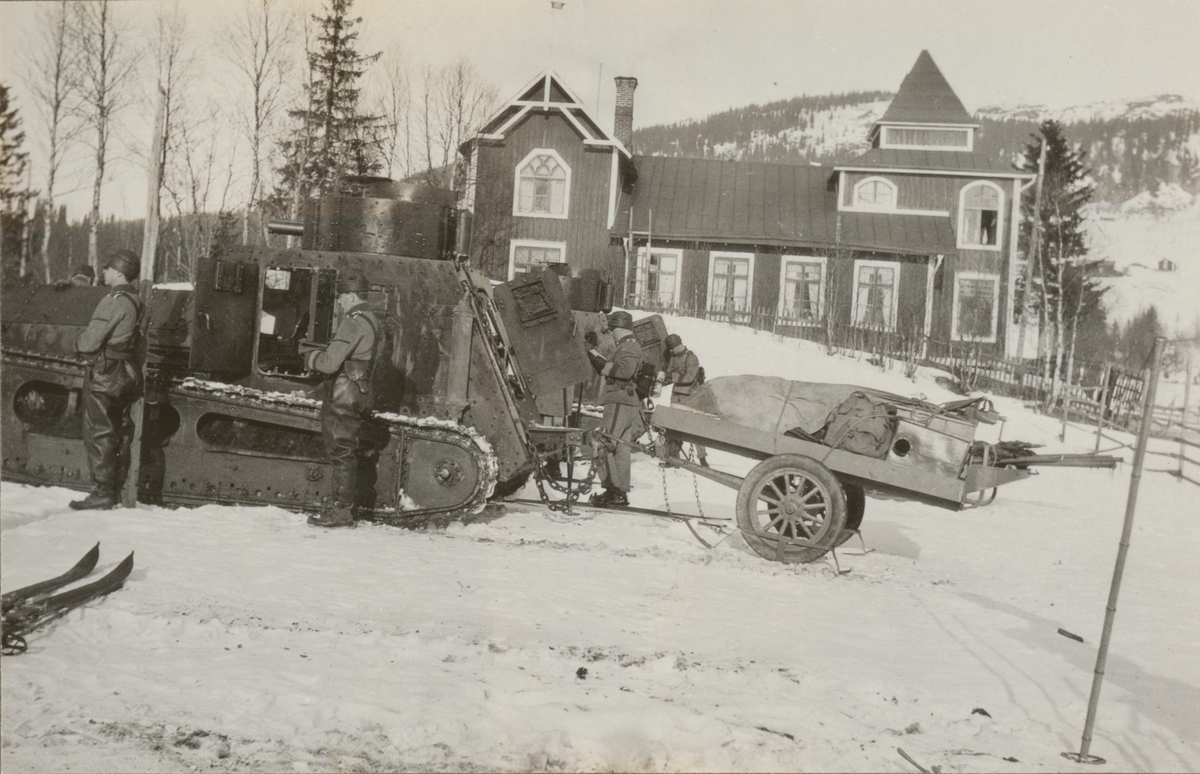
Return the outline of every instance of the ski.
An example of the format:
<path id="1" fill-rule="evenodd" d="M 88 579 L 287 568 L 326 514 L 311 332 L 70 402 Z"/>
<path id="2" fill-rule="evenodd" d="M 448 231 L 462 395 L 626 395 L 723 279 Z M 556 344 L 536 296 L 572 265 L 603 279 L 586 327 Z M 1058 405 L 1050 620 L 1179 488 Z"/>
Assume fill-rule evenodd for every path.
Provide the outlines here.
<path id="1" fill-rule="evenodd" d="M 25 652 L 26 648 L 25 635 L 65 615 L 77 607 L 121 588 L 133 569 L 133 551 L 123 561 L 101 578 L 78 587 L 18 604 L 3 613 L 3 634 L 2 655 L 13 655 Z"/>
<path id="2" fill-rule="evenodd" d="M 57 577 L 43 581 L 3 594 L 0 606 L 5 617 L 11 609 L 27 600 L 50 593 L 60 588 L 83 578 L 90 574 L 97 564 L 99 556 L 99 542 L 89 551 L 68 571 Z"/>

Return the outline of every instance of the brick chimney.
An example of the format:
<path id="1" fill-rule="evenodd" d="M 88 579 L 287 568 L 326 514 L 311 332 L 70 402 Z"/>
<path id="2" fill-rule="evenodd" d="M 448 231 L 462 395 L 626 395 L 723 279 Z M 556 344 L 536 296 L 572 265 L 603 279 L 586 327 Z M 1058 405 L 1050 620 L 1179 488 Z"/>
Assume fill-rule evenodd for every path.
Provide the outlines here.
<path id="1" fill-rule="evenodd" d="M 634 94 L 638 81 L 635 77 L 619 76 L 614 79 L 616 84 L 616 92 L 614 126 L 613 135 L 632 153 L 633 112 Z"/>

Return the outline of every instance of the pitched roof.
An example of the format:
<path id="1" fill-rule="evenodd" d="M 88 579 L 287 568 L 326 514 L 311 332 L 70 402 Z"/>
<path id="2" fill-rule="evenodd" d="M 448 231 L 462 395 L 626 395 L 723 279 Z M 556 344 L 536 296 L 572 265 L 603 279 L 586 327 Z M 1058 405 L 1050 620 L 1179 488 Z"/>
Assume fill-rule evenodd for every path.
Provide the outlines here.
<path id="1" fill-rule="evenodd" d="M 837 194 L 827 167 L 755 162 L 644 156 L 633 156 L 638 178 L 631 201 L 618 219 L 612 234 L 623 237 L 629 230 L 650 235 L 651 240 L 720 244 L 828 247 L 838 244 Z M 842 213 L 841 244 L 851 248 L 923 255 L 954 252 L 955 241 L 950 218 L 879 213 Z"/>
<path id="2" fill-rule="evenodd" d="M 977 125 L 972 117 L 966 110 L 927 51 L 923 50 L 902 83 L 899 89 L 879 123 L 916 123 Z"/>
<path id="3" fill-rule="evenodd" d="M 545 70 L 531 81 L 497 111 L 483 126 L 477 135 L 463 144 L 463 150 L 474 140 L 502 140 L 506 133 L 532 113 L 539 112 L 559 112 L 571 123 L 587 145 L 612 146 L 618 149 L 628 158 L 631 154 L 620 141 L 604 130 L 589 112 L 581 101 L 553 70 Z"/>
<path id="4" fill-rule="evenodd" d="M 851 161 L 835 165 L 835 169 L 893 169 L 929 172 L 969 173 L 978 175 L 1027 178 L 1032 176 L 1016 170 L 991 156 L 976 152 L 925 150 L 898 148 L 888 149 L 872 148 Z"/>

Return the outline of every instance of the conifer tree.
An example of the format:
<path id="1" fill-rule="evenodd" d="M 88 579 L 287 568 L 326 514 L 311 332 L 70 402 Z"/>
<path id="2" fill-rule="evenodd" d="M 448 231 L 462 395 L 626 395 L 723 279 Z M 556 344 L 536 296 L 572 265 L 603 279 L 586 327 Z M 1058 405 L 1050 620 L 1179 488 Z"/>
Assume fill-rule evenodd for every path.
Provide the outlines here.
<path id="1" fill-rule="evenodd" d="M 1062 124 L 1048 119 L 1025 145 L 1021 170 L 1037 173 L 1042 144 L 1046 143 L 1046 159 L 1040 212 L 1035 214 L 1032 199 L 1026 200 L 1023 210 L 1022 235 L 1030 253 L 1036 252 L 1033 283 L 1033 306 L 1040 313 L 1043 337 L 1050 336 L 1050 355 L 1053 362 L 1053 396 L 1057 397 L 1069 341 L 1072 360 L 1078 324 L 1086 309 L 1088 321 L 1103 312 L 1099 299 L 1104 289 L 1088 275 L 1084 207 L 1092 198 L 1094 186 L 1084 165 L 1084 152 L 1075 149 L 1064 134 Z M 1036 251 L 1031 248 L 1034 216 L 1040 219 L 1040 234 Z"/>
<path id="2" fill-rule="evenodd" d="M 23 257 L 27 254 L 24 244 L 28 236 L 26 226 L 28 202 L 35 193 L 28 187 L 28 152 L 23 150 L 25 136 L 16 106 L 11 103 L 9 86 L 0 82 L 0 265 L 9 270 L 9 255 L 18 252 L 22 255 L 19 275 L 24 278 L 27 267 Z"/>
<path id="3" fill-rule="evenodd" d="M 291 136 L 280 145 L 285 161 L 280 170 L 280 187 L 274 199 L 288 201 L 293 218 L 298 216 L 301 202 L 309 197 L 333 190 L 339 178 L 345 175 L 363 175 L 377 173 L 382 165 L 372 134 L 380 119 L 361 113 L 359 80 L 380 53 L 361 55 L 356 46 L 361 18 L 349 16 L 353 0 L 327 0 L 324 15 L 311 17 L 316 26 L 313 44 L 307 54 L 309 72 L 304 107 L 287 111 L 294 124 Z"/>

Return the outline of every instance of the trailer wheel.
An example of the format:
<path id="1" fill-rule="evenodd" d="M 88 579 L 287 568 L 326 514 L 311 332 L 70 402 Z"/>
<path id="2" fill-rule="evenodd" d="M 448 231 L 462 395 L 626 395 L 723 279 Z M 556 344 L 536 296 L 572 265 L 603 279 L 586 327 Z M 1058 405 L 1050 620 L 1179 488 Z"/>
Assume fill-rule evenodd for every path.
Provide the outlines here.
<path id="1" fill-rule="evenodd" d="M 788 563 L 802 563 L 814 561 L 835 545 L 846 524 L 847 504 L 843 488 L 831 471 L 818 461 L 804 456 L 787 454 L 771 457 L 755 466 L 745 478 L 739 490 L 736 509 L 738 525 L 748 545 L 766 559 Z M 793 541 L 804 541 L 813 545 L 801 545 Z"/>
<path id="2" fill-rule="evenodd" d="M 847 512 L 845 525 L 834 546 L 839 547 L 852 538 L 852 531 L 860 528 L 865 511 L 865 492 L 862 486 L 850 483 L 843 483 L 842 487 L 844 492 Z"/>

